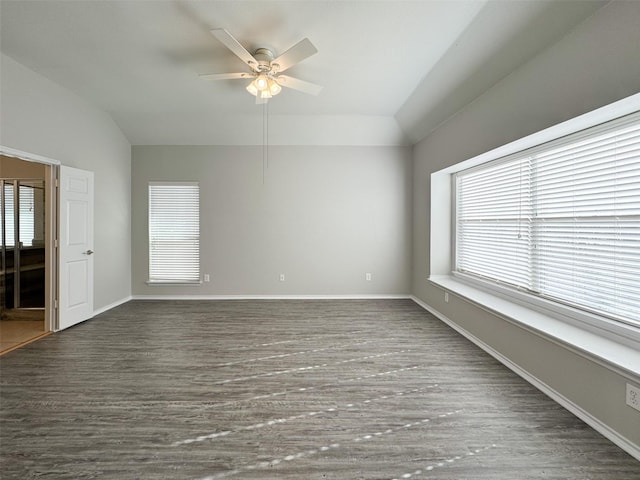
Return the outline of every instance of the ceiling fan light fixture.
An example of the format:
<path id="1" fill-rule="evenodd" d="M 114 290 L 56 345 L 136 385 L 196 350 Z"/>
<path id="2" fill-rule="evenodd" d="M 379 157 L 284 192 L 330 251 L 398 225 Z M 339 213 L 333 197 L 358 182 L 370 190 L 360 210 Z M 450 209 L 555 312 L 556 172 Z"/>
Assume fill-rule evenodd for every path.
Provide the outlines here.
<path id="1" fill-rule="evenodd" d="M 262 99 L 269 99 L 281 92 L 282 88 L 275 79 L 265 75 L 259 75 L 245 88 L 251 95 L 256 96 Z"/>
<path id="2" fill-rule="evenodd" d="M 270 78 L 269 81 L 269 92 L 270 92 L 272 96 L 274 96 L 280 93 L 282 89 L 281 87 L 274 79 Z"/>
<path id="3" fill-rule="evenodd" d="M 255 85 L 255 80 L 252 81 L 252 82 L 247 85 L 246 89 L 251 95 L 256 96 L 257 96 L 258 92 L 258 90 L 256 86 Z"/>
<path id="4" fill-rule="evenodd" d="M 266 90 L 269 86 L 269 78 L 265 75 L 259 75 L 254 81 L 256 88 L 260 91 Z"/>

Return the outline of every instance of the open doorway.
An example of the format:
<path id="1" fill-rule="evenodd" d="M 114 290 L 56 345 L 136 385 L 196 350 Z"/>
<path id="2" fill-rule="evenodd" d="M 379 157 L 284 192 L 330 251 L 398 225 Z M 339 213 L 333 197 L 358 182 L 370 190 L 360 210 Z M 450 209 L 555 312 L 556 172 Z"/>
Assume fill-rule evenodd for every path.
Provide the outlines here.
<path id="1" fill-rule="evenodd" d="M 49 180 L 51 176 L 51 166 L 2 155 L 0 159 L 0 237 L 1 241 L 0 260 L 0 355 L 48 334 L 52 330 L 49 318 L 49 298 L 47 294 L 51 273 L 49 268 L 51 254 L 49 246 L 50 233 L 49 228 L 50 207 L 48 199 Z"/>
<path id="2" fill-rule="evenodd" d="M 93 273 L 94 269 L 93 244 L 93 195 L 94 173 L 62 165 L 56 160 L 0 145 L 0 190 L 3 194 L 2 211 L 5 217 L 11 212 L 10 228 L 5 218 L 0 235 L 3 239 L 0 272 L 0 343 L 11 336 L 8 322 L 19 320 L 33 320 L 39 330 L 29 329 L 28 338 L 12 339 L 12 346 L 4 345 L 0 349 L 0 355 L 52 332 L 67 328 L 93 317 Z M 20 217 L 22 206 L 26 206 L 24 225 Z M 40 306 L 44 289 L 44 308 Z M 16 280 L 16 271 L 20 276 L 20 281 Z M 10 203 L 13 207 L 3 208 Z M 43 203 L 36 203 L 43 197 Z M 23 202 L 19 197 L 24 194 Z M 14 240 L 7 240 L 7 235 Z M 44 216 L 44 227 L 41 222 Z"/>

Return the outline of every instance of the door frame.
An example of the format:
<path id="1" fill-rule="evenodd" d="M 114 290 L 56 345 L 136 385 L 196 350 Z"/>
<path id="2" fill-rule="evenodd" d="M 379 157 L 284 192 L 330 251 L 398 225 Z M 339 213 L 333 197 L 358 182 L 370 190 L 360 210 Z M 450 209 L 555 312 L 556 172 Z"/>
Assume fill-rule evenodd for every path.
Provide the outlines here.
<path id="1" fill-rule="evenodd" d="M 44 164 L 49 166 L 45 175 L 45 231 L 46 235 L 45 262 L 45 317 L 44 326 L 45 332 L 58 331 L 58 247 L 57 243 L 58 235 L 58 181 L 60 161 L 39 155 L 26 152 L 0 145 L 0 155 L 11 157 L 24 161 Z"/>

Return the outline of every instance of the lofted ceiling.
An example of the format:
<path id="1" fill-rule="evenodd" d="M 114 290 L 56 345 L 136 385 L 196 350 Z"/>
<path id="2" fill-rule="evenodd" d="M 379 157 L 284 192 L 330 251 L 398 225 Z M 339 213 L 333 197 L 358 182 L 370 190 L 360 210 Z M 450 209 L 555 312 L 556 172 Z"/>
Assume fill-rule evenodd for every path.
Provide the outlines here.
<path id="1" fill-rule="evenodd" d="M 517 1 L 473 0 L 299 1 L 68 0 L 0 0 L 1 52 L 109 113 L 132 144 L 260 144 L 262 109 L 244 89 L 247 80 L 205 81 L 198 74 L 244 71 L 245 65 L 208 32 L 213 28 L 225 28 L 251 52 L 260 46 L 272 49 L 276 56 L 307 36 L 319 51 L 286 72 L 325 87 L 316 98 L 288 88 L 268 103 L 272 144 L 413 144 L 474 99 L 577 26 L 607 2 L 543 0 Z"/>

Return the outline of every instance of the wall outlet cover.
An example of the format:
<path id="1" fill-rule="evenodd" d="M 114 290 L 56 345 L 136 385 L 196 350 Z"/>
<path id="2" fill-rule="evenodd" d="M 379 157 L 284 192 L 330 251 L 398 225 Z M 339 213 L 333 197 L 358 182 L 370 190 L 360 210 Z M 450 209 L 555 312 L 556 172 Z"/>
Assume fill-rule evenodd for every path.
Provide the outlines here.
<path id="1" fill-rule="evenodd" d="M 630 384 L 626 384 L 626 404 L 631 407 L 639 411 L 640 411 L 640 388 Z"/>

